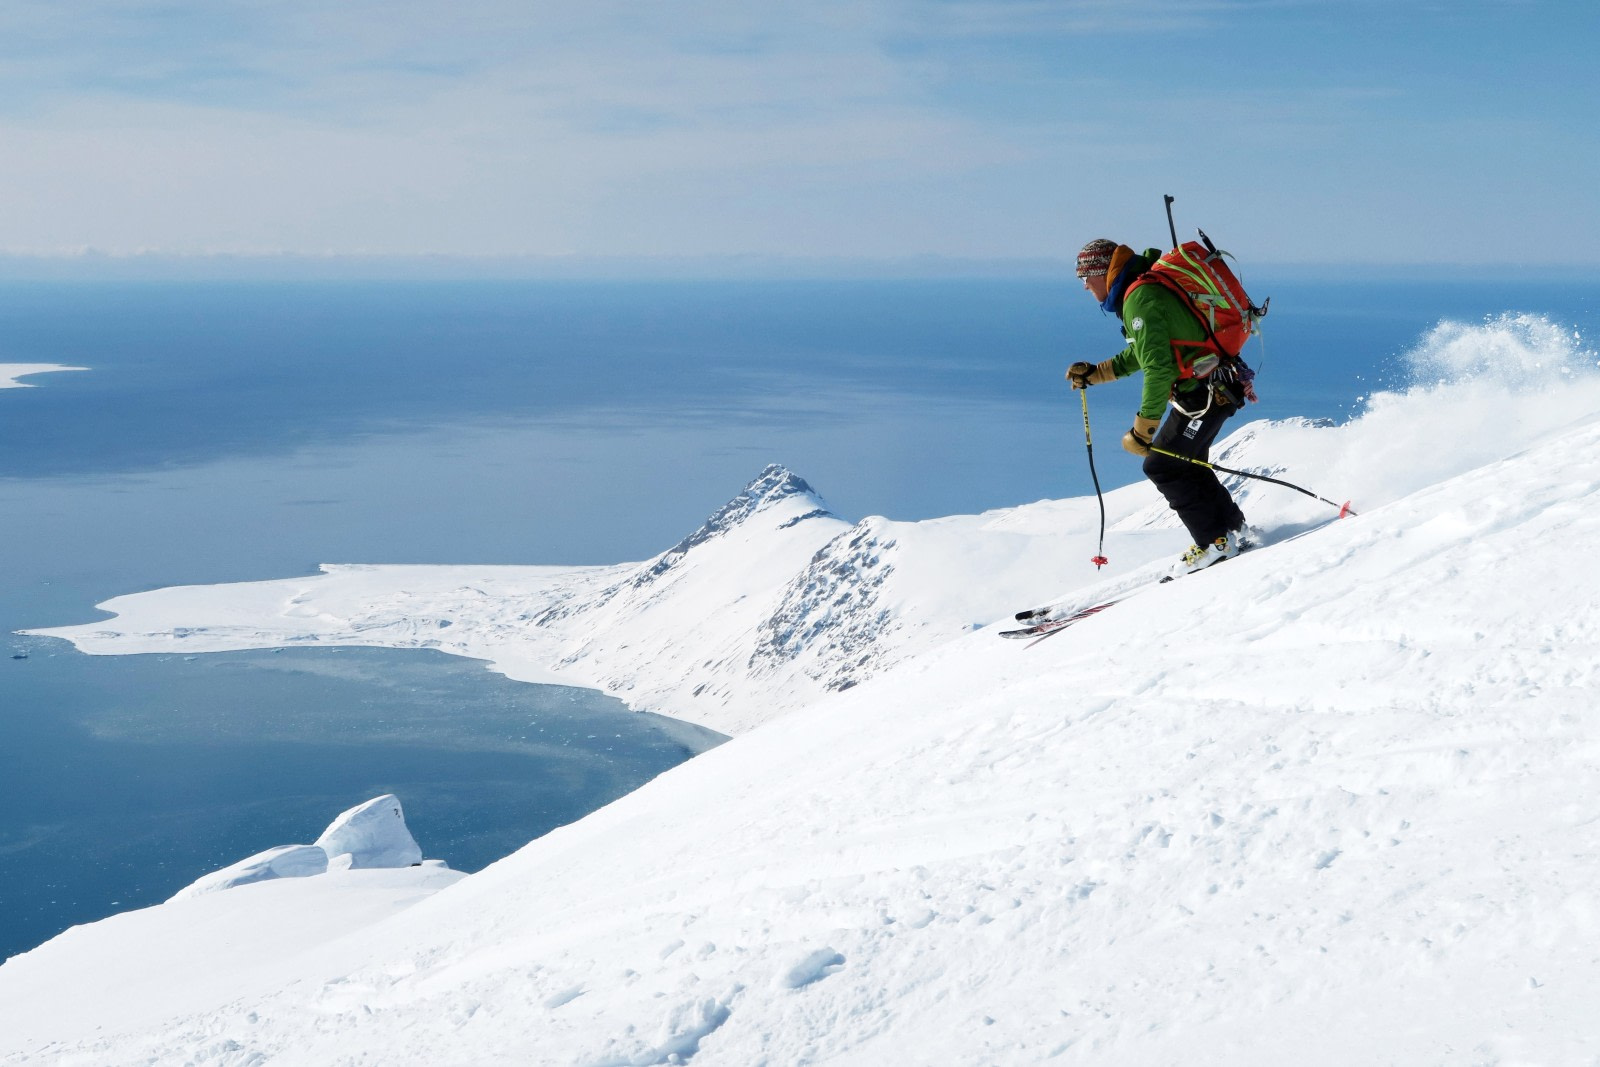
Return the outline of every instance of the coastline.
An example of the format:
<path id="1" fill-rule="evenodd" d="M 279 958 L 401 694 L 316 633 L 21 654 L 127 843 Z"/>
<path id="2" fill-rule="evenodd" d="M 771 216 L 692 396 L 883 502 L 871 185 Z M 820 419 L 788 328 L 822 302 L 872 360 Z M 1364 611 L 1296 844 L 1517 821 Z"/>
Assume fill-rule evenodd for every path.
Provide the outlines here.
<path id="1" fill-rule="evenodd" d="M 85 371 L 91 368 L 56 364 L 30 363 L 0 363 L 0 389 L 11 388 L 33 388 L 32 383 L 22 382 L 21 378 L 45 373 L 65 371 Z"/>

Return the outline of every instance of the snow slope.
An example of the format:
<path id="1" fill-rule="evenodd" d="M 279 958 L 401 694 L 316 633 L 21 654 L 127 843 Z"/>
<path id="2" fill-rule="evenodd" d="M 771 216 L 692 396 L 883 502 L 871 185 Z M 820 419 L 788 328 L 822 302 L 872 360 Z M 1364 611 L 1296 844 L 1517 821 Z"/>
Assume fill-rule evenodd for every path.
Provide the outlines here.
<path id="1" fill-rule="evenodd" d="M 1037 644 L 997 641 L 991 628 L 951 638 L 701 755 L 610 806 L 405 909 L 295 958 L 217 955 L 218 992 L 168 1011 L 130 1006 L 102 988 L 78 996 L 72 977 L 102 965 L 148 987 L 184 982 L 192 972 L 155 957 L 107 954 L 127 922 L 182 928 L 181 904 L 237 900 L 274 883 L 164 906 L 74 931 L 0 967 L 0 1062 L 67 1064 L 1038 1064 L 1588 1064 L 1600 1059 L 1600 849 L 1599 611 L 1589 564 L 1600 538 L 1600 384 L 1592 354 L 1529 323 L 1487 323 L 1448 343 L 1462 366 L 1443 383 L 1375 399 L 1368 415 L 1342 427 L 1255 426 L 1236 436 L 1237 451 L 1289 462 L 1298 481 L 1355 496 L 1362 515 L 1141 595 Z M 1110 556 L 1163 537 L 1137 488 L 1123 491 Z M 1305 498 L 1253 489 L 1247 509 L 1258 521 L 1305 522 Z M 1470 374 L 1488 348 L 1516 343 L 1493 377 Z M 923 595 L 938 603 L 962 577 L 946 573 Z M 1029 523 L 1025 508 L 985 522 Z"/>
<path id="2" fill-rule="evenodd" d="M 466 876 L 439 865 L 411 868 L 333 871 L 312 877 L 274 879 L 115 916 L 62 933 L 43 950 L 15 957 L 0 968 L 6 987 L 0 1003 L 0 1062 L 61 1063 L 44 1037 L 141 1029 L 155 1019 L 207 1011 L 237 998 L 259 995 L 260 989 L 292 985 L 354 929 L 384 920 Z M 139 1062 L 110 1051 L 86 1056 L 62 1054 L 67 1062 L 111 1064 Z M 150 1063 L 184 1062 L 159 1053 Z"/>

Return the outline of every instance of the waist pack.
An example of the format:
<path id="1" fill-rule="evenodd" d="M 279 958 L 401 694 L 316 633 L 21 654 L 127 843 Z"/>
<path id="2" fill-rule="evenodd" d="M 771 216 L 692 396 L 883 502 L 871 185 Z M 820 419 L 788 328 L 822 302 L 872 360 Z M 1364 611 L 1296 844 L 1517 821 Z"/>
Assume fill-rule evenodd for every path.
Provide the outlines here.
<path id="1" fill-rule="evenodd" d="M 1224 360 L 1237 359 L 1249 338 L 1257 332 L 1257 322 L 1267 314 L 1270 298 L 1258 307 L 1253 304 L 1225 260 L 1226 253 L 1216 249 L 1203 230 L 1198 241 L 1187 242 L 1160 257 L 1149 270 L 1129 285 L 1128 292 L 1143 284 L 1157 284 L 1175 294 L 1202 324 L 1208 338 L 1203 341 L 1172 341 L 1180 372 L 1180 380 L 1208 377 Z"/>

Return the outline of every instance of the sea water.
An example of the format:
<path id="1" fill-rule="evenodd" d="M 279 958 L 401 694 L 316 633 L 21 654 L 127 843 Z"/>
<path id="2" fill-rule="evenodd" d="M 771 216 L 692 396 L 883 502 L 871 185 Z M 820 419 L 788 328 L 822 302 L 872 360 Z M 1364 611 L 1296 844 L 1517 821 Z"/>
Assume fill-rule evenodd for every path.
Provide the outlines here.
<path id="1" fill-rule="evenodd" d="M 98 618 L 94 603 L 138 589 L 307 575 L 323 562 L 593 564 L 645 559 L 676 542 L 770 462 L 783 462 L 813 484 L 841 516 L 919 519 L 1089 492 L 1081 407 L 1061 378 L 1068 362 L 1103 358 L 1121 346 L 1117 328 L 1070 279 L 892 281 L 9 284 L 0 298 L 0 361 L 87 367 L 33 378 L 33 388 L 0 391 L 0 633 Z M 443 654 L 364 649 L 90 658 L 55 640 L 9 637 L 0 660 L 0 957 L 28 948 L 71 924 L 161 900 L 199 875 L 268 846 L 311 841 L 338 811 L 383 792 L 398 792 L 424 852 L 470 871 L 625 792 L 688 757 L 705 739 L 588 691 L 516 684 Z M 1579 282 L 1344 282 L 1264 278 L 1273 311 L 1247 356 L 1261 371 L 1255 417 L 1348 418 L 1374 389 L 1403 384 L 1401 355 L 1434 323 L 1524 310 L 1587 331 L 1595 286 Z M 1102 483 L 1136 480 L 1139 466 L 1114 447 L 1138 402 L 1137 384 L 1121 382 L 1090 394 Z"/>

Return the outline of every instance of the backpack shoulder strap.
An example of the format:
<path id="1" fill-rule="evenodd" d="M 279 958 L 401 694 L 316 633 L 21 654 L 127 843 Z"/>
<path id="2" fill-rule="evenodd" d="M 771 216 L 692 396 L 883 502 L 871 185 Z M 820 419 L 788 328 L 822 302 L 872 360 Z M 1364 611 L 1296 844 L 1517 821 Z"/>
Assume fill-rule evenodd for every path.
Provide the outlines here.
<path id="1" fill-rule="evenodd" d="M 1150 269 L 1128 286 L 1125 296 L 1141 285 L 1148 283 L 1156 284 L 1178 298 L 1185 309 L 1199 322 L 1207 337 L 1206 345 L 1220 354 L 1223 350 L 1204 314 L 1196 306 L 1193 295 L 1167 273 Z"/>

